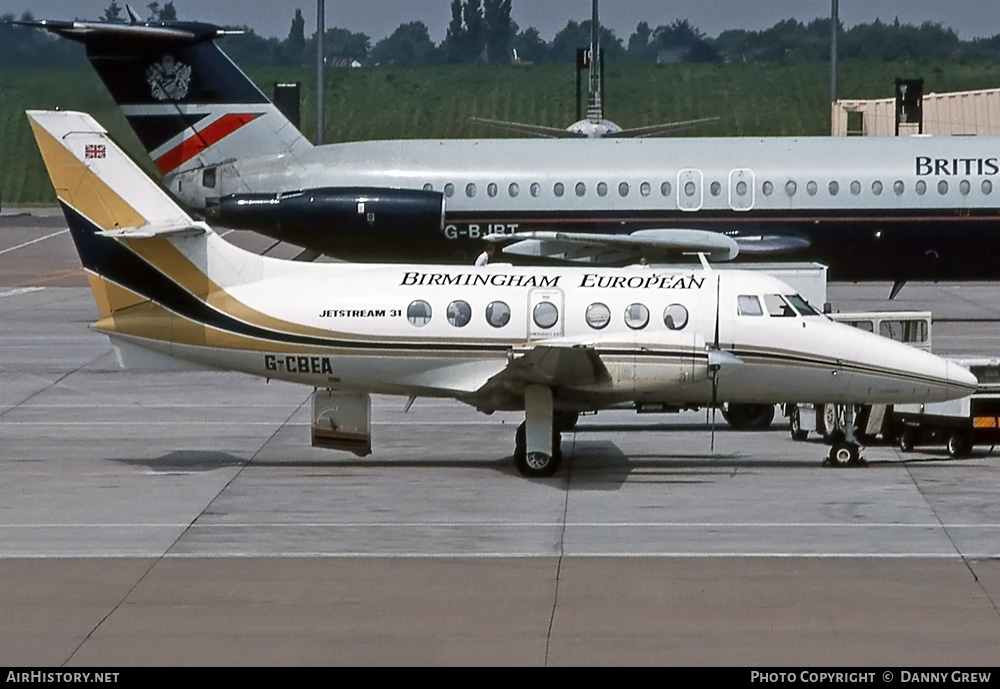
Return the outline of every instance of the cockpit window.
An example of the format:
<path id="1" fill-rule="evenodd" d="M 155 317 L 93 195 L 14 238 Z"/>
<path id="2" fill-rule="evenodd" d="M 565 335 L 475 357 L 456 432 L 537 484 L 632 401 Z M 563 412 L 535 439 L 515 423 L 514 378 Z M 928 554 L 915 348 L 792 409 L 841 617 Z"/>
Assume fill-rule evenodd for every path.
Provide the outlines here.
<path id="1" fill-rule="evenodd" d="M 763 311 L 760 302 L 757 296 L 753 295 L 740 295 L 738 298 L 738 313 L 742 316 L 763 316 Z"/>
<path id="2" fill-rule="evenodd" d="M 794 317 L 797 315 L 793 308 L 788 304 L 781 295 L 775 294 L 764 295 L 764 301 L 769 314 L 773 317 Z"/>
<path id="3" fill-rule="evenodd" d="M 801 316 L 817 316 L 822 315 L 810 305 L 799 294 L 793 294 L 791 295 L 785 295 L 785 297 L 795 308 Z"/>

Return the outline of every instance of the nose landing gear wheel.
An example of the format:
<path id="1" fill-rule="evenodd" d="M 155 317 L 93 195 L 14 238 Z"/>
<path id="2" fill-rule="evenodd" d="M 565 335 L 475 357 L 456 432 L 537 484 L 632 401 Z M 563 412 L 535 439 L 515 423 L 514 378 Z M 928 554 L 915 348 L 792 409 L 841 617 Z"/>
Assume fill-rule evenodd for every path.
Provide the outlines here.
<path id="1" fill-rule="evenodd" d="M 838 442 L 832 446 L 828 457 L 828 461 L 831 466 L 836 467 L 856 466 L 864 464 L 864 460 L 860 457 L 860 448 L 856 443 Z"/>

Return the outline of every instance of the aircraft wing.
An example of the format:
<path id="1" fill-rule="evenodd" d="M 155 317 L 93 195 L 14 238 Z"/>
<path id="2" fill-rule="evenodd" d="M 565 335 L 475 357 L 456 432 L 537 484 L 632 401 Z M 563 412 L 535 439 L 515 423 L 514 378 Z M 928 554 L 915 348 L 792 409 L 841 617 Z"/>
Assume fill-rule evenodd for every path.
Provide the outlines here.
<path id="1" fill-rule="evenodd" d="M 605 134 L 605 138 L 633 138 L 657 136 L 665 134 L 711 124 L 718 122 L 721 118 L 717 116 L 715 117 L 705 118 L 667 123 L 635 128 L 623 129 L 617 132 Z"/>
<path id="2" fill-rule="evenodd" d="M 585 135 L 562 128 L 552 127 L 475 117 L 470 117 L 469 120 L 474 123 L 482 124 L 519 133 L 525 133 L 543 137 L 554 138 L 585 138 Z"/>
<path id="3" fill-rule="evenodd" d="M 649 261 L 660 261 L 683 254 L 704 253 L 709 260 L 730 261 L 739 254 L 739 246 L 732 238 L 722 233 L 695 229 L 671 228 L 640 230 L 627 234 L 572 233 L 553 231 L 534 231 L 518 232 L 513 235 L 490 235 L 486 240 L 496 242 L 513 242 L 502 248 L 504 254 L 604 264 L 618 264 L 637 261 L 642 257 Z"/>
<path id="4" fill-rule="evenodd" d="M 598 353 L 592 346 L 580 344 L 539 344 L 524 350 L 515 350 L 507 366 L 489 379 L 474 394 L 480 398 L 518 396 L 522 394 L 526 385 L 541 384 L 556 388 L 570 388 L 597 384 L 611 379 L 610 375 Z"/>

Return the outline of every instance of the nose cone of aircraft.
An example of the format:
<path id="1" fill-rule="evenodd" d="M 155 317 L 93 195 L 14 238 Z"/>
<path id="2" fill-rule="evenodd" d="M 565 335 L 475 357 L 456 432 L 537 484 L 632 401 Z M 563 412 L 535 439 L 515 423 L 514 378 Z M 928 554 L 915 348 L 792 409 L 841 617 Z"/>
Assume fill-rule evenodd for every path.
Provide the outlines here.
<path id="1" fill-rule="evenodd" d="M 868 390 L 874 398 L 885 392 L 888 397 L 898 395 L 897 403 L 905 399 L 909 402 L 938 402 L 961 398 L 974 393 L 978 386 L 978 379 L 967 369 L 954 361 L 899 343 L 880 338 L 882 351 L 893 355 L 887 361 L 883 356 L 881 364 L 888 375 L 888 381 L 881 386 L 874 386 Z"/>
<path id="2" fill-rule="evenodd" d="M 969 370 L 955 362 L 897 341 L 871 333 L 864 332 L 846 325 L 836 324 L 836 332 L 831 331 L 829 340 L 838 342 L 838 357 L 842 355 L 848 386 L 847 396 L 852 397 L 852 403 L 895 404 L 940 402 L 968 396 L 977 390 L 978 380 Z"/>
<path id="3" fill-rule="evenodd" d="M 955 396 L 958 397 L 969 395 L 977 389 L 978 385 L 978 381 L 977 377 L 964 367 L 957 363 L 952 361 L 946 361 L 946 368 L 947 378 L 952 387 L 957 388 L 958 392 Z"/>

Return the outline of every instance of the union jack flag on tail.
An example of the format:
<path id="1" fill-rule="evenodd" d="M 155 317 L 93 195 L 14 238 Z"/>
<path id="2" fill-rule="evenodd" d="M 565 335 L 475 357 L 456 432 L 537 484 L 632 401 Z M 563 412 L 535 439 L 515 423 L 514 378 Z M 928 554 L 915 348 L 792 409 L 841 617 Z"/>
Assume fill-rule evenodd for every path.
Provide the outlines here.
<path id="1" fill-rule="evenodd" d="M 106 146 L 103 144 L 87 144 L 85 148 L 85 158 L 89 159 L 106 158 Z"/>

